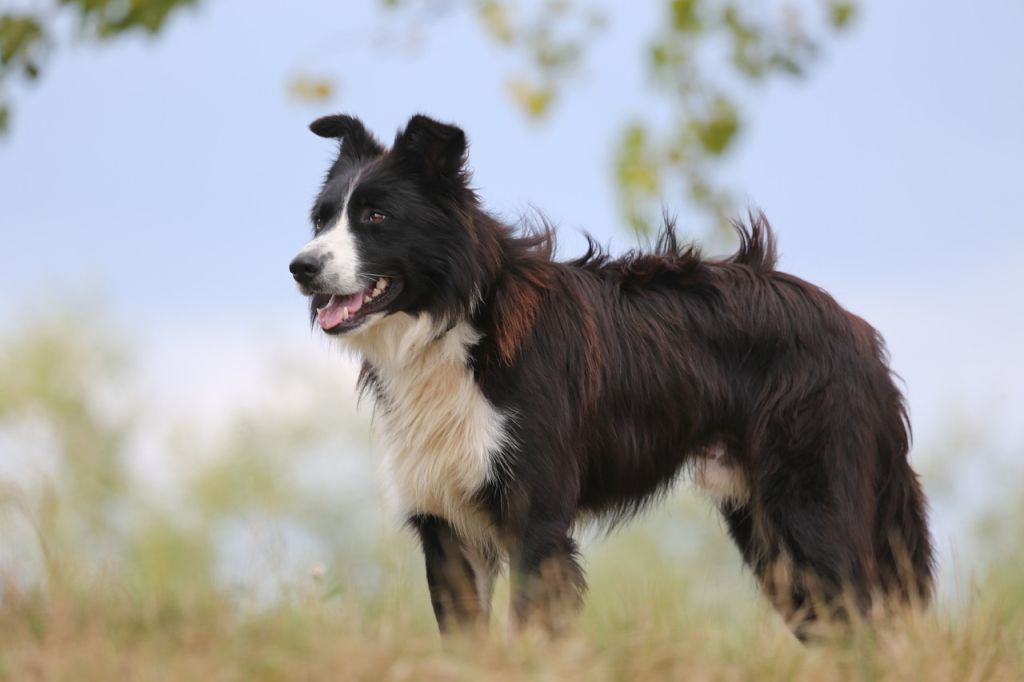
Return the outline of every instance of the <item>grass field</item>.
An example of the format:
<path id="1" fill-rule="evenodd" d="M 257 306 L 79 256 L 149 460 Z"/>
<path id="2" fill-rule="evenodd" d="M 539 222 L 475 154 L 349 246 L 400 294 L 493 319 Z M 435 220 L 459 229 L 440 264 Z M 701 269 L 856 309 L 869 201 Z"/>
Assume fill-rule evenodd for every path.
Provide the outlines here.
<path id="1" fill-rule="evenodd" d="M 328 385 L 290 369 L 286 376 L 318 394 L 298 405 L 329 405 L 330 414 L 308 409 L 240 415 L 215 445 L 204 441 L 188 428 L 177 429 L 163 446 L 183 470 L 172 489 L 153 491 L 131 473 L 145 449 L 137 438 L 146 423 L 146 403 L 125 381 L 125 353 L 81 319 L 55 319 L 0 341 L 0 680 L 556 680 L 1024 680 L 1024 511 L 1019 494 L 994 506 L 970 547 L 977 571 L 969 578 L 942 577 L 939 602 L 926 614 L 899 618 L 875 629 L 859 628 L 843 639 L 804 648 L 760 599 L 708 504 L 685 491 L 636 523 L 606 538 L 586 536 L 585 554 L 591 594 L 574 632 L 555 642 L 531 635 L 507 637 L 507 580 L 499 584 L 490 636 L 442 642 L 436 631 L 413 538 L 366 512 L 379 506 L 366 481 L 338 464 L 338 432 L 357 442 L 365 425 L 337 412 L 351 386 Z M 927 474 L 933 507 L 945 502 L 941 475 Z"/>
<path id="2" fill-rule="evenodd" d="M 489 637 L 441 642 L 433 624 L 415 554 L 393 548 L 384 563 L 384 589 L 365 595 L 316 578 L 288 587 L 286 595 L 267 606 L 245 605 L 245 599 L 221 590 L 180 585 L 172 592 L 141 591 L 112 572 L 84 583 L 57 584 L 44 591 L 7 589 L 0 612 L 0 680 L 583 680 L 1024 680 L 1024 579 L 1013 566 L 993 571 L 958 600 L 942 602 L 925 615 L 906 616 L 877 629 L 860 629 L 844 640 L 807 647 L 797 644 L 777 618 L 764 607 L 737 568 L 717 578 L 677 562 L 666 554 L 642 549 L 642 533 L 611 540 L 590 563 L 591 597 L 575 633 L 554 642 L 531 636 L 507 638 L 502 607 L 508 594 L 499 590 L 495 622 Z"/>

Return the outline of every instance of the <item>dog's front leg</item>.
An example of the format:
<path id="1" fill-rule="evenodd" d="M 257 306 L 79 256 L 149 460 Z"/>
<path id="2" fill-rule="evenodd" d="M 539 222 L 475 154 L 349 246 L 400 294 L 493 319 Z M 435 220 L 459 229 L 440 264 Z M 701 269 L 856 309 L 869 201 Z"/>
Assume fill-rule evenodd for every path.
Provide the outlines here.
<path id="1" fill-rule="evenodd" d="M 486 629 L 490 611 L 491 589 L 494 572 L 493 561 L 468 551 L 450 524 L 438 517 L 422 515 L 410 518 L 410 523 L 418 534 L 425 557 L 426 574 L 432 605 L 439 628 L 442 633 L 480 629 Z"/>
<path id="2" fill-rule="evenodd" d="M 559 513 L 552 514 L 534 510 L 511 554 L 512 622 L 514 632 L 538 626 L 551 635 L 561 634 L 569 628 L 582 606 L 582 598 L 586 588 L 583 572 L 578 563 L 576 542 L 569 535 L 571 516 Z"/>

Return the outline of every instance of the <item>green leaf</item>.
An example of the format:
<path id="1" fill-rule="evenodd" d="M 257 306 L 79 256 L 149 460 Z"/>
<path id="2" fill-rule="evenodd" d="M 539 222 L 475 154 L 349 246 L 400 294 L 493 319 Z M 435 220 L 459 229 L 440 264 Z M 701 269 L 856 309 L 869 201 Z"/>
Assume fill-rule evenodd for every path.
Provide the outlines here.
<path id="1" fill-rule="evenodd" d="M 634 125 L 627 128 L 620 143 L 617 158 L 617 174 L 620 185 L 625 192 L 632 194 L 655 195 L 659 189 L 659 172 L 648 144 L 646 129 L 639 125 Z"/>
<path id="2" fill-rule="evenodd" d="M 550 87 L 532 84 L 521 78 L 511 78 L 506 85 L 513 99 L 528 116 L 535 119 L 543 117 L 549 110 L 553 102 L 555 93 Z"/>
<path id="3" fill-rule="evenodd" d="M 855 2 L 833 0 L 828 3 L 828 19 L 833 28 L 837 30 L 842 30 L 848 27 L 856 17 L 859 8 Z"/>
<path id="4" fill-rule="evenodd" d="M 691 33 L 697 32 L 702 29 L 702 25 L 698 12 L 699 0 L 672 0 L 671 7 L 670 6 L 672 27 L 676 32 Z"/>
<path id="5" fill-rule="evenodd" d="M 717 95 L 713 101 L 707 116 L 702 119 L 696 117 L 691 123 L 691 129 L 695 134 L 704 150 L 713 156 L 720 156 L 728 149 L 734 140 L 740 127 L 739 116 L 734 104 L 729 99 L 722 95 Z"/>
<path id="6" fill-rule="evenodd" d="M 509 9 L 505 3 L 494 0 L 485 0 L 477 6 L 478 16 L 488 34 L 494 39 L 500 43 L 508 45 L 514 42 L 517 36 Z"/>
<path id="7" fill-rule="evenodd" d="M 7 67 L 13 64 L 23 63 L 27 60 L 31 59 L 32 51 L 41 47 L 44 35 L 41 23 L 36 17 L 25 15 L 6 14 L 0 17 L 0 67 Z"/>
<path id="8" fill-rule="evenodd" d="M 108 39 L 128 31 L 139 30 L 154 35 L 161 31 L 172 14 L 182 7 L 196 5 L 196 0 L 60 0 L 61 5 L 74 9 L 78 15 L 80 25 L 95 38 Z"/>

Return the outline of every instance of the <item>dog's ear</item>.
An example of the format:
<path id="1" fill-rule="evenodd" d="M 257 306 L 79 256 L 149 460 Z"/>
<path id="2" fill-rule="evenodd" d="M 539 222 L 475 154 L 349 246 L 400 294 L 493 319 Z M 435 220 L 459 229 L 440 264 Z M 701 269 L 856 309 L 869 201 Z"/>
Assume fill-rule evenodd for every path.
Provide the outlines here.
<path id="1" fill-rule="evenodd" d="M 464 185 L 466 178 L 465 168 L 467 147 L 467 142 L 464 132 L 456 126 L 442 123 L 422 115 L 417 115 L 411 118 L 404 131 L 398 132 L 393 149 L 395 156 L 401 161 L 414 167 L 426 180 Z"/>
<path id="2" fill-rule="evenodd" d="M 370 158 L 381 155 L 386 151 L 383 147 L 365 128 L 361 121 L 357 118 L 338 114 L 319 118 L 309 125 L 310 130 L 315 134 L 321 137 L 339 139 L 341 145 L 340 152 L 340 158 Z"/>

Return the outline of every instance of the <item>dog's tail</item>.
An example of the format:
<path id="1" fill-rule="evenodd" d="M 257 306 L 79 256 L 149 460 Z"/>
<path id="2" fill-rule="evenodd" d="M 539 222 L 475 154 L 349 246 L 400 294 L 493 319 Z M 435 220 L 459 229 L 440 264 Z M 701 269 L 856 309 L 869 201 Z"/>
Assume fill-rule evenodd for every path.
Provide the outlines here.
<path id="1" fill-rule="evenodd" d="M 768 272 L 775 269 L 777 262 L 777 253 L 775 236 L 764 212 L 751 210 L 748 214 L 748 225 L 739 220 L 733 220 L 732 225 L 738 235 L 740 242 L 738 250 L 730 259 L 734 263 L 746 265 L 756 272 Z"/>
<path id="2" fill-rule="evenodd" d="M 899 458 L 883 481 L 879 492 L 875 531 L 876 559 L 883 589 L 891 597 L 920 606 L 928 605 L 933 593 L 934 554 L 928 526 L 926 503 L 918 478 L 906 458 Z"/>

